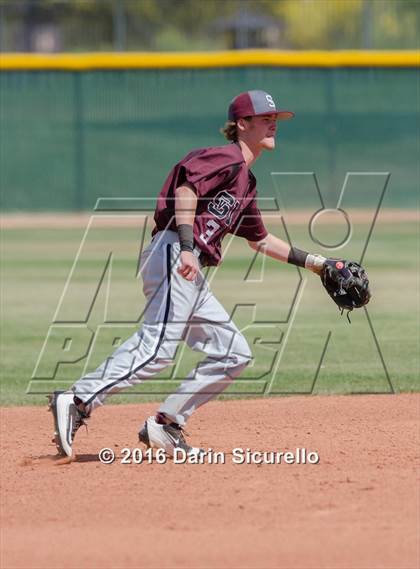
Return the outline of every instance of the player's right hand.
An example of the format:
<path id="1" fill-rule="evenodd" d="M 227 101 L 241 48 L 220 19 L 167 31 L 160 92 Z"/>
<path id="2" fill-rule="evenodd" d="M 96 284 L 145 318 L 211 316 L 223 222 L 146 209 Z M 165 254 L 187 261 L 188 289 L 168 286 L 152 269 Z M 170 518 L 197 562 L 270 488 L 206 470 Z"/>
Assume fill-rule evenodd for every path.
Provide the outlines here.
<path id="1" fill-rule="evenodd" d="M 189 251 L 181 251 L 180 258 L 181 263 L 177 270 L 180 275 L 184 278 L 189 281 L 193 281 L 196 277 L 199 271 L 199 266 L 197 257 L 193 253 Z"/>

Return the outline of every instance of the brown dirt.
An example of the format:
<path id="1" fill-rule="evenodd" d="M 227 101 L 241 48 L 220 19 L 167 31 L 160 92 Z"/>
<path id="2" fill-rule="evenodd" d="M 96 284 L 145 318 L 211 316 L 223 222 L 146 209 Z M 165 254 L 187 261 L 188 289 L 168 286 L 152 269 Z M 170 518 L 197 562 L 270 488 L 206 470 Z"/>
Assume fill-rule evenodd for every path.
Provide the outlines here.
<path id="1" fill-rule="evenodd" d="M 301 447 L 319 452 L 319 465 L 234 465 L 229 454 L 224 465 L 156 464 L 128 465 L 117 462 L 107 466 L 98 462 L 97 453 L 103 447 L 112 447 L 120 457 L 122 447 L 137 447 L 136 434 L 140 422 L 156 408 L 153 404 L 103 407 L 90 421 L 89 433 L 80 432 L 75 446 L 78 460 L 58 467 L 50 441 L 52 416 L 41 408 L 2 408 L 2 568 L 224 568 L 341 568 L 352 569 L 415 568 L 419 566 L 419 488 L 416 475 L 419 447 L 419 394 L 375 396 L 305 397 L 213 402 L 201 409 L 190 422 L 191 442 L 229 453 L 234 446 L 263 451 Z"/>
<path id="2" fill-rule="evenodd" d="M 11 213 L 0 216 L 0 226 L 4 229 L 60 228 L 85 228 L 93 214 L 93 213 Z M 97 212 L 96 226 L 111 227 L 134 227 L 138 225 L 138 217 L 142 214 L 138 212 L 124 213 L 126 212 L 109 213 Z M 420 218 L 420 212 L 416 210 L 394 209 L 380 209 L 377 222 L 387 223 L 408 222 L 418 222 Z M 300 224 L 307 223 L 315 211 L 296 210 L 287 212 L 287 222 L 293 224 Z M 352 223 L 372 223 L 373 210 L 353 209 L 350 212 Z M 325 216 L 321 219 L 323 224 L 342 223 L 342 217 Z M 275 220 L 270 215 L 270 224 Z"/>

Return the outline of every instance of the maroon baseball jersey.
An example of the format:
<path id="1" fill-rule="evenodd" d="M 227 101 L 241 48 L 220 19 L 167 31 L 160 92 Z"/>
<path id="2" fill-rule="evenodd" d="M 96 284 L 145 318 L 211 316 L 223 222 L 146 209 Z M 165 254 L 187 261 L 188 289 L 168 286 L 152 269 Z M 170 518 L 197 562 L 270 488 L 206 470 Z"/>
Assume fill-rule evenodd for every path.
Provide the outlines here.
<path id="1" fill-rule="evenodd" d="M 166 229 L 176 230 L 174 193 L 176 188 L 188 181 L 194 188 L 198 198 L 194 224 L 194 243 L 202 250 L 201 261 L 206 265 L 217 265 L 221 258 L 221 243 L 224 236 L 229 232 L 252 241 L 259 241 L 268 235 L 256 203 L 256 179 L 247 166 L 239 145 L 234 143 L 221 146 L 198 149 L 191 152 L 172 169 L 158 197 L 154 218 L 156 225 L 152 233 Z"/>

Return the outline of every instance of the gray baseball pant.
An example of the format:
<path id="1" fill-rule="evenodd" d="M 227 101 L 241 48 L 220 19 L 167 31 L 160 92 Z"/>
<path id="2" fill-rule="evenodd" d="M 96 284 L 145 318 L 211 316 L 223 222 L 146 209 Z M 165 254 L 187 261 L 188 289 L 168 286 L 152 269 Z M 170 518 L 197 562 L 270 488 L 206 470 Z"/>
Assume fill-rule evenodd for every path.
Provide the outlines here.
<path id="1" fill-rule="evenodd" d="M 167 230 L 157 233 L 141 255 L 140 270 L 143 280 L 143 291 L 147 300 L 142 327 L 93 372 L 84 376 L 73 385 L 72 390 L 91 410 L 103 403 L 107 396 L 149 379 L 173 362 L 179 342 L 183 339 L 193 350 L 204 352 L 207 356 L 187 377 L 172 395 L 168 397 L 159 408 L 159 412 L 164 413 L 174 422 L 183 425 L 197 408 L 218 395 L 238 376 L 251 360 L 252 354 L 245 339 L 211 291 L 201 271 L 193 283 L 186 280 L 176 271 L 180 264 L 180 247 L 177 233 Z M 193 253 L 198 257 L 201 252 L 196 248 Z"/>

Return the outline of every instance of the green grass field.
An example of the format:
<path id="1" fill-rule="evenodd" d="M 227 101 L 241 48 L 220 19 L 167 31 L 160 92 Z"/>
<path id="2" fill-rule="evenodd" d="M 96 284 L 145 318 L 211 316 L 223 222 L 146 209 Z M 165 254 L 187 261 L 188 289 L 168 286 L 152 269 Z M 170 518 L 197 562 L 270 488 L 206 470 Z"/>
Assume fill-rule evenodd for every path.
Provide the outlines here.
<path id="1" fill-rule="evenodd" d="M 419 390 L 419 307 L 418 226 L 416 222 L 377 223 L 364 259 L 370 278 L 373 295 L 367 314 L 362 310 L 353 312 L 351 326 L 324 292 L 317 277 L 306 272 L 300 286 L 297 269 L 268 259 L 264 264 L 259 257 L 248 272 L 254 254 L 243 240 L 234 239 L 230 245 L 226 239 L 227 257 L 222 267 L 210 273 L 213 291 L 230 314 L 235 308 L 234 319 L 246 336 L 253 350 L 254 362 L 233 385 L 229 396 L 246 396 L 303 393 L 367 393 Z M 1 401 L 6 405 L 45 404 L 45 394 L 54 388 L 70 386 L 86 369 L 91 370 L 112 352 L 114 337 L 126 338 L 134 332 L 144 304 L 140 283 L 135 277 L 141 230 L 125 226 L 117 228 L 96 228 L 89 233 L 56 318 L 63 323 L 53 329 L 36 375 L 52 379 L 31 381 L 35 367 L 85 231 L 84 226 L 68 229 L 4 229 L 2 236 L 2 355 Z M 158 378 L 108 400 L 117 403 L 159 398 L 171 391 L 202 356 L 182 347 L 175 363 Z M 288 227 L 293 242 L 302 248 L 328 255 L 359 259 L 368 233 L 368 224 L 356 224 L 350 243 L 341 250 L 330 252 L 310 242 L 304 223 Z M 112 271 L 107 273 L 86 323 L 86 317 L 110 251 L 113 255 Z M 325 225 L 320 232 L 323 241 L 337 241 L 342 233 L 337 225 Z M 87 352 L 88 340 L 103 322 L 106 308 L 108 321 L 115 322 L 102 327 L 97 335 L 88 359 L 80 357 Z M 54 376 L 57 354 L 78 361 L 59 365 Z M 71 333 L 72 341 L 69 351 L 63 351 L 63 340 Z M 278 225 L 271 230 L 285 238 Z M 297 290 L 299 303 L 291 306 Z M 68 321 L 79 322 L 69 329 Z M 328 338 L 328 347 L 320 361 Z"/>

